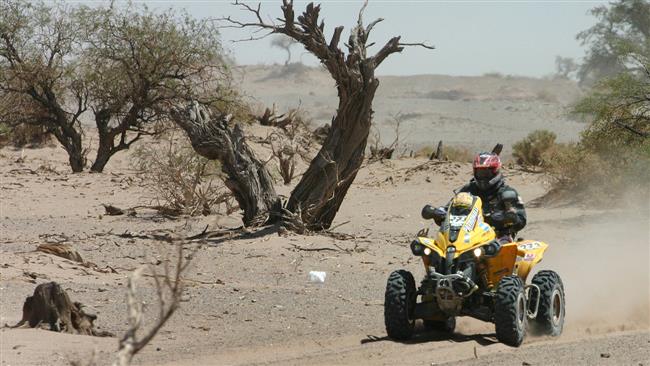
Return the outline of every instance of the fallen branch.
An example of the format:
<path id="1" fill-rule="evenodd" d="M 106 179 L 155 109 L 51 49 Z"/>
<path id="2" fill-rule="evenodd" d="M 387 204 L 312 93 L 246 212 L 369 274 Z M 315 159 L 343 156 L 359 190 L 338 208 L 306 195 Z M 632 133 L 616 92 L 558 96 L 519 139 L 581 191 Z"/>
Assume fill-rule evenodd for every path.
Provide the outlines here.
<path id="1" fill-rule="evenodd" d="M 327 247 L 309 248 L 302 247 L 295 244 L 289 244 L 295 249 L 301 251 L 308 251 L 312 252 L 319 251 L 333 251 L 337 252 L 341 250 L 339 249 L 331 248 Z"/>

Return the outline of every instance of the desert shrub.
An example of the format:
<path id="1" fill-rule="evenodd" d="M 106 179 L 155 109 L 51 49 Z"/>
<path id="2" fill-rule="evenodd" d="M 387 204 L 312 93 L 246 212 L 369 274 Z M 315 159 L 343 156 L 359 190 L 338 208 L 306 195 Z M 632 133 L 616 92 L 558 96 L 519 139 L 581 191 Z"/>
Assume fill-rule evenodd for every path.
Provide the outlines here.
<path id="1" fill-rule="evenodd" d="M 448 161 L 463 162 L 472 162 L 474 154 L 470 149 L 464 147 L 454 146 L 449 146 L 443 145 L 442 152 L 443 159 Z M 437 147 L 435 146 L 424 146 L 416 151 L 414 154 L 415 157 L 426 157 L 430 158 L 432 154 L 436 151 Z"/>
<path id="2" fill-rule="evenodd" d="M 605 155 L 594 152 L 591 147 L 585 146 L 582 142 L 575 144 L 559 144 L 547 152 L 545 170 L 554 178 L 552 190 L 564 197 L 573 197 L 579 199 L 587 197 L 593 202 L 600 204 L 608 204 L 620 199 L 628 192 L 637 192 L 639 188 L 647 193 L 647 182 L 650 177 L 647 167 L 650 166 L 650 153 L 646 152 L 644 156 L 635 152 L 619 150 L 615 153 L 610 149 Z"/>
<path id="3" fill-rule="evenodd" d="M 43 125 L 34 125 L 22 124 L 15 126 L 10 126 L 0 122 L 0 147 L 11 145 L 18 148 L 21 147 L 38 147 L 51 142 L 51 135 Z"/>
<path id="4" fill-rule="evenodd" d="M 536 94 L 536 98 L 541 101 L 547 103 L 558 103 L 558 99 L 557 96 L 548 90 L 544 89 L 539 91 Z"/>
<path id="5" fill-rule="evenodd" d="M 434 146 L 426 145 L 428 146 L 424 146 L 419 149 L 415 151 L 414 156 L 417 157 L 430 157 L 433 152 L 435 151 L 435 147 Z"/>
<path id="6" fill-rule="evenodd" d="M 448 161 L 461 162 L 472 162 L 474 154 L 470 149 L 464 147 L 458 146 L 443 146 L 443 155 L 444 159 Z"/>
<path id="7" fill-rule="evenodd" d="M 488 72 L 483 74 L 483 77 L 499 78 L 503 78 L 505 76 L 502 73 L 498 72 Z"/>
<path id="8" fill-rule="evenodd" d="M 513 155 L 517 163 L 523 166 L 539 166 L 543 165 L 545 152 L 552 148 L 555 144 L 556 134 L 547 130 L 537 130 L 530 133 L 527 137 L 513 145 Z"/>
<path id="9" fill-rule="evenodd" d="M 153 194 L 153 198 L 164 211 L 169 214 L 206 215 L 218 212 L 222 205 L 225 212 L 229 213 L 233 209 L 232 196 L 222 183 L 219 163 L 214 160 L 209 160 L 196 154 L 187 140 L 172 130 L 158 137 L 158 144 L 144 144 L 136 149 L 134 155 L 134 164 L 149 188 Z"/>
<path id="10" fill-rule="evenodd" d="M 473 94 L 468 92 L 461 89 L 452 89 L 450 90 L 433 90 L 423 95 L 425 98 L 443 100 L 449 100 L 454 101 L 463 99 L 468 98 L 473 96 Z"/>

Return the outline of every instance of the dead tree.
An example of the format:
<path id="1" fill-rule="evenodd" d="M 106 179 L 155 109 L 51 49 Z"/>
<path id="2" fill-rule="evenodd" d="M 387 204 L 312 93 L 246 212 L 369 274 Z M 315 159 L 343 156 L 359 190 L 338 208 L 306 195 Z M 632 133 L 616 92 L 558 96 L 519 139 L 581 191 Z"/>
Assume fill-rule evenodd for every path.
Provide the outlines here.
<path id="1" fill-rule="evenodd" d="M 193 257 L 198 247 L 186 255 L 181 243 L 176 245 L 176 257 L 168 256 L 164 262 L 164 273 L 159 274 L 154 266 L 149 266 L 156 288 L 158 307 L 158 317 L 153 325 L 148 329 L 143 329 L 143 316 L 142 301 L 138 299 L 136 283 L 141 277 L 145 267 L 137 268 L 128 279 L 127 305 L 128 311 L 128 328 L 120 339 L 118 352 L 112 366 L 126 366 L 130 364 L 134 356 L 150 342 L 171 317 L 179 307 L 184 288 L 183 278 L 187 273 Z M 144 331 L 144 334 L 138 335 L 138 331 Z"/>
<path id="2" fill-rule="evenodd" d="M 282 11 L 284 16 L 279 19 L 279 24 L 270 24 L 264 21 L 259 6 L 255 8 L 240 2 L 235 3 L 255 16 L 255 22 L 243 22 L 229 17 L 224 19 L 230 27 L 243 28 L 255 28 L 268 31 L 267 35 L 272 34 L 283 34 L 302 44 L 307 50 L 317 57 L 336 82 L 339 99 L 338 109 L 332 120 L 331 127 L 321 149 L 293 191 L 285 209 L 299 215 L 305 227 L 311 230 L 320 230 L 329 228 L 339 208 L 363 161 L 372 119 L 372 104 L 379 82 L 375 75 L 375 69 L 391 54 L 401 52 L 405 46 L 415 45 L 432 48 L 424 44 L 401 43 L 399 36 L 391 39 L 374 55 L 367 55 L 367 47 L 374 45 L 367 40 L 372 30 L 382 19 L 375 20 L 364 27 L 362 16 L 367 3 L 362 6 L 356 26 L 352 29 L 347 44 L 347 54 L 339 47 L 343 26 L 336 27 L 330 40 L 326 40 L 324 32 L 324 22 L 319 19 L 320 5 L 308 4 L 304 12 L 296 18 L 292 0 L 283 0 Z"/>
<path id="3" fill-rule="evenodd" d="M 219 115 L 213 118 L 207 110 L 195 102 L 184 108 L 174 108 L 171 114 L 173 119 L 187 134 L 195 151 L 206 158 L 220 161 L 223 172 L 228 176 L 224 184 L 231 190 L 244 214 L 243 221 L 246 226 L 254 226 L 267 222 L 272 208 L 279 205 L 279 199 L 276 193 L 271 177 L 263 163 L 255 155 L 246 142 L 241 128 L 236 124 L 232 128 L 229 124 L 231 116 Z"/>

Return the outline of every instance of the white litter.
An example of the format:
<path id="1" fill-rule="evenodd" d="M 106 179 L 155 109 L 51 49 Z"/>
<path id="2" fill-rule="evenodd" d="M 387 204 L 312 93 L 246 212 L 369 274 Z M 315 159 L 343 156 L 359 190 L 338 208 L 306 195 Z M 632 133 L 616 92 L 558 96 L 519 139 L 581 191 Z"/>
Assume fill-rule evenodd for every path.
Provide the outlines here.
<path id="1" fill-rule="evenodd" d="M 309 282 L 314 283 L 319 283 L 321 284 L 325 282 L 325 279 L 327 274 L 326 272 L 318 271 L 310 271 L 309 274 Z"/>

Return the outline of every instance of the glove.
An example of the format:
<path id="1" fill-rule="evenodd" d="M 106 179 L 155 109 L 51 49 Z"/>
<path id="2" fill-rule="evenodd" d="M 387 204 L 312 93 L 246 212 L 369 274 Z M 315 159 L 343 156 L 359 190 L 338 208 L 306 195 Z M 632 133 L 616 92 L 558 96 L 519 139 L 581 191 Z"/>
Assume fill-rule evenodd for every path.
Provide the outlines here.
<path id="1" fill-rule="evenodd" d="M 520 221 L 518 216 L 515 212 L 511 211 L 510 211 L 505 214 L 505 221 L 506 223 L 514 225 L 519 223 L 519 221 Z"/>
<path id="2" fill-rule="evenodd" d="M 444 221 L 447 214 L 446 208 L 444 207 L 437 207 L 434 211 L 434 220 L 438 226 L 441 226 L 443 221 Z"/>
<path id="3" fill-rule="evenodd" d="M 490 215 L 490 219 L 492 223 L 493 226 L 502 225 L 504 222 L 506 218 L 502 211 L 495 211 Z"/>

